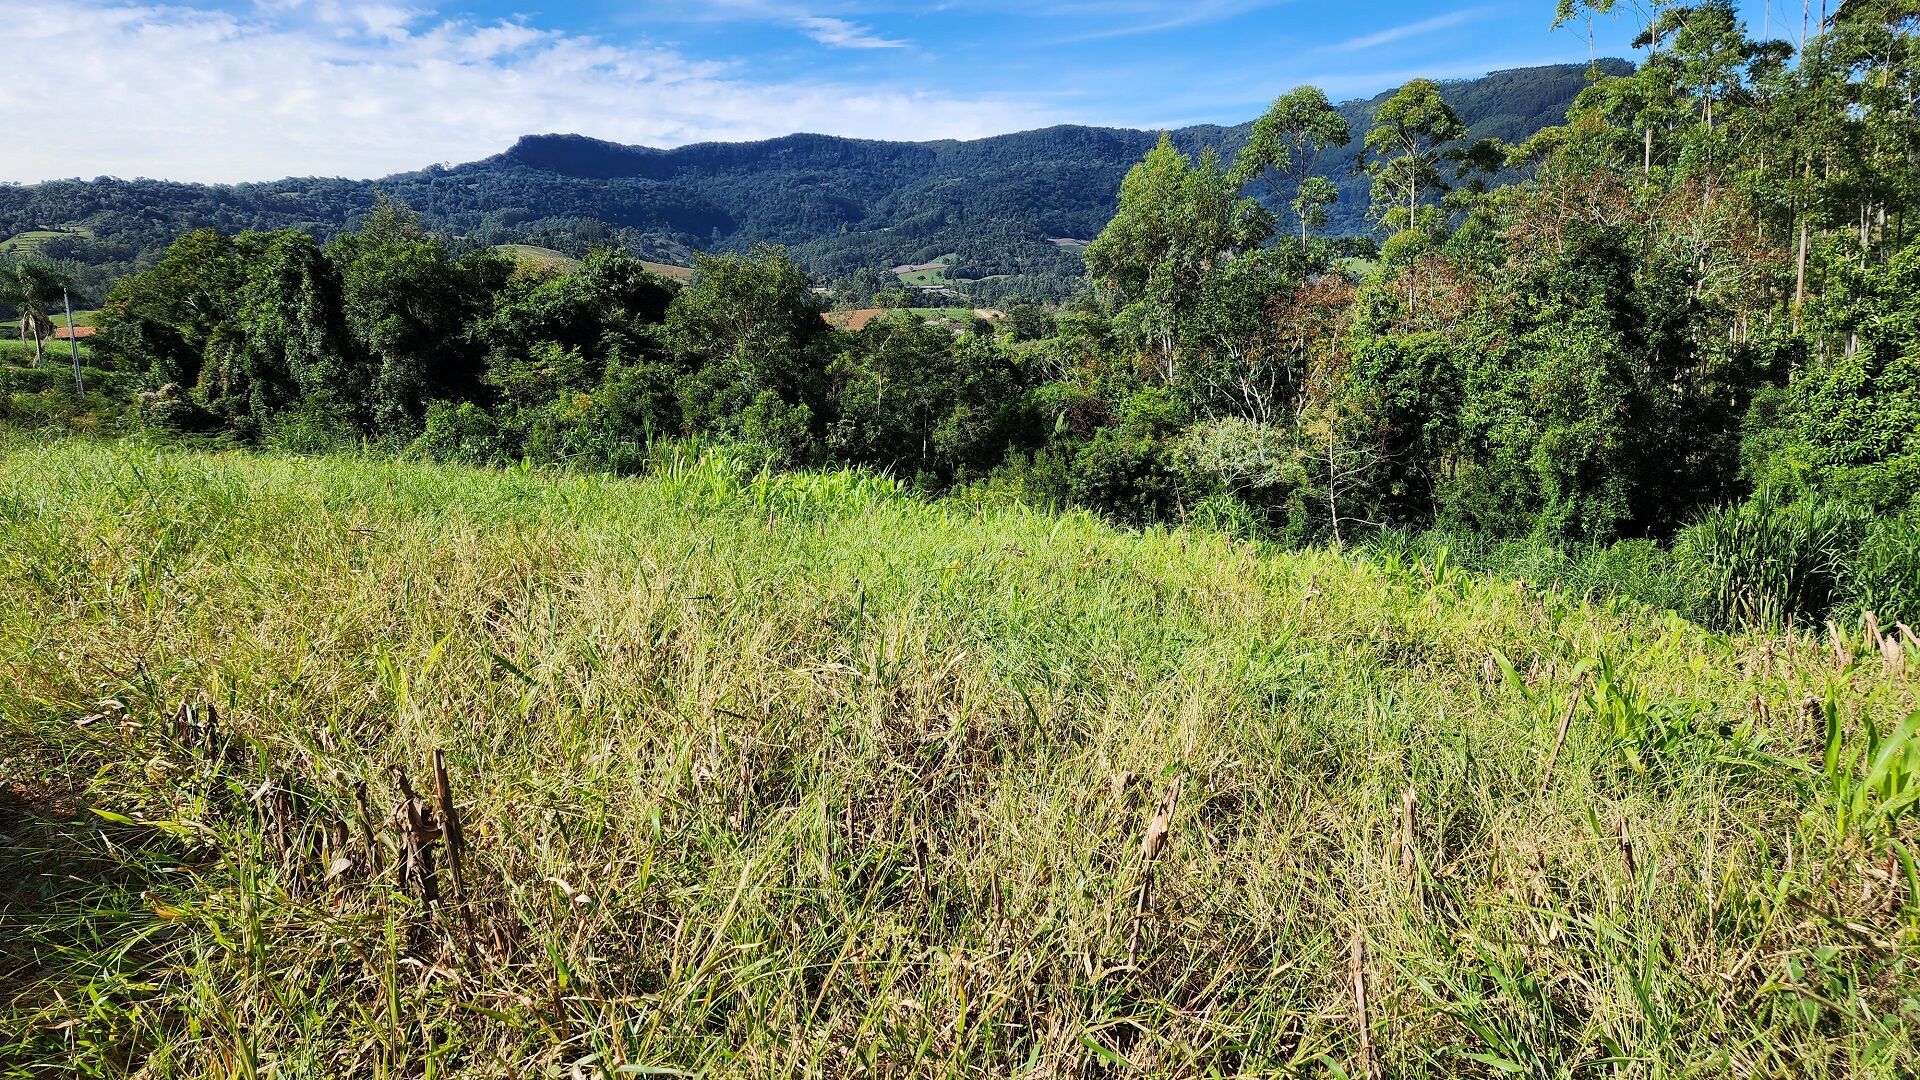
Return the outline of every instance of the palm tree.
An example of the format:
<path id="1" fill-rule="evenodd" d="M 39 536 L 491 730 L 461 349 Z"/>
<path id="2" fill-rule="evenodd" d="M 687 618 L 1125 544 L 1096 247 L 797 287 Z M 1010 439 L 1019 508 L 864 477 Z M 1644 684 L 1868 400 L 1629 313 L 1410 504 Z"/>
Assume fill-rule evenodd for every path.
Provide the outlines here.
<path id="1" fill-rule="evenodd" d="M 44 341 L 53 335 L 54 326 L 51 316 L 51 306 L 71 284 L 70 279 L 51 266 L 37 263 L 18 262 L 0 272 L 0 299 L 16 308 L 20 314 L 19 339 L 24 342 L 31 337 L 34 347 L 33 367 L 38 368 L 43 360 Z"/>

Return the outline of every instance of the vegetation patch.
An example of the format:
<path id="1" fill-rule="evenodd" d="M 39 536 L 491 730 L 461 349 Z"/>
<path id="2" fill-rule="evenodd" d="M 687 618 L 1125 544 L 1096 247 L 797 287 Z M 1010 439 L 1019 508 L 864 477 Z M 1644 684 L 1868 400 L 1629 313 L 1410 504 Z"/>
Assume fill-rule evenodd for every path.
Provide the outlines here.
<path id="1" fill-rule="evenodd" d="M 663 454 L 642 481 L 319 458 L 200 454 L 14 439 L 0 460 L 0 776 L 1 877 L 0 1058 L 18 1073 L 200 1075 L 237 1068 L 298 1076 L 350 1059 L 384 1071 L 779 1076 L 856 1069 L 883 1075 L 998 1073 L 1549 1075 L 1622 1060 L 1649 1074 L 1909 1075 L 1913 1070 L 1915 681 L 1920 645 L 1854 626 L 1824 636 L 1723 637 L 1631 605 L 1602 607 L 1428 561 L 1377 562 L 1321 550 L 1274 555 L 1214 533 L 1117 531 L 1092 517 L 925 502 L 896 482 L 857 472 L 770 474 L 724 457 Z"/>
<path id="2" fill-rule="evenodd" d="M 95 235 L 94 230 L 84 227 L 74 226 L 57 229 L 31 229 L 22 231 L 0 241 L 0 255 L 25 258 L 38 256 L 50 242 L 71 238 L 92 239 Z"/>

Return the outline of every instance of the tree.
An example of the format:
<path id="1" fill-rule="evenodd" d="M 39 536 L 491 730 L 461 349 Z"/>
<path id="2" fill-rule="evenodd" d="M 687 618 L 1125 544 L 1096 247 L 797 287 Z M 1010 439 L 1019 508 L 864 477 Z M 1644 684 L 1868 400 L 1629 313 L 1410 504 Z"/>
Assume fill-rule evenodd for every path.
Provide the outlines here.
<path id="1" fill-rule="evenodd" d="M 428 403 L 434 399 L 472 397 L 479 387 L 482 364 L 474 351 L 465 348 L 464 329 L 490 293 L 488 276 L 504 279 L 510 267 L 496 255 L 462 266 L 439 239 L 427 233 L 416 216 L 395 204 L 382 202 L 357 233 L 344 234 L 327 247 L 327 256 L 337 269 L 341 291 L 341 313 L 349 341 L 357 354 L 348 373 L 355 387 L 365 386 L 361 420 L 376 433 L 411 436 L 417 433 Z"/>
<path id="2" fill-rule="evenodd" d="M 1043 308 L 1031 303 L 1019 303 L 1009 308 L 1007 312 L 1006 325 L 1009 337 L 1015 343 L 1037 341 L 1053 333 L 1053 319 Z"/>
<path id="3" fill-rule="evenodd" d="M 1430 79 L 1411 80 L 1380 107 L 1363 145 L 1371 158 L 1364 166 L 1373 179 L 1373 197 L 1377 216 L 1386 227 L 1399 231 L 1417 229 L 1424 225 L 1419 212 L 1422 198 L 1431 191 L 1445 192 L 1449 186 L 1441 174 L 1440 164 L 1456 156 L 1448 147 L 1467 133 L 1464 125 Z"/>
<path id="4" fill-rule="evenodd" d="M 99 324 L 98 345 L 130 369 L 143 372 L 155 390 L 171 386 L 205 408 L 209 386 L 202 385 L 210 357 L 220 355 L 236 335 L 235 311 L 245 272 L 232 240 L 210 229 L 200 229 L 178 238 L 154 266 L 120 280 L 108 294 Z"/>
<path id="5" fill-rule="evenodd" d="M 1306 250 L 1310 232 L 1316 232 L 1324 228 L 1328 219 L 1330 207 L 1338 200 L 1338 190 L 1335 184 L 1324 176 L 1312 175 L 1303 179 L 1298 187 L 1296 196 L 1290 204 L 1301 224 L 1301 237 L 1302 251 Z"/>
<path id="6" fill-rule="evenodd" d="M 685 370 L 679 395 L 690 426 L 760 442 L 767 451 L 791 461 L 805 460 L 825 418 L 825 345 L 829 332 L 809 278 L 782 247 L 761 245 L 747 255 L 697 256 L 695 281 L 674 298 L 666 313 L 662 339 Z"/>
<path id="7" fill-rule="evenodd" d="M 319 245 L 303 233 L 289 231 L 272 234 L 249 234 L 236 242 L 244 276 L 235 318 L 243 337 L 249 412 L 265 417 L 305 396 L 341 403 L 357 401 L 365 386 L 357 385 L 349 360 L 353 353 L 341 321 L 341 288 L 338 273 Z"/>
<path id="8" fill-rule="evenodd" d="M 1320 489 L 1316 500 L 1325 504 L 1329 530 L 1335 545 L 1344 544 L 1343 522 L 1377 527 L 1383 523 L 1360 516 L 1371 503 L 1370 495 L 1378 474 L 1388 465 L 1387 448 L 1368 418 L 1350 368 L 1350 360 L 1335 348 L 1315 360 L 1306 377 L 1298 427 L 1303 452 L 1312 462 L 1309 479 L 1303 486 L 1311 498 L 1314 486 Z"/>
<path id="9" fill-rule="evenodd" d="M 830 446 L 843 458 L 896 471 L 904 476 L 930 475 L 943 482 L 970 473 L 982 473 L 994 465 L 1027 417 L 1023 372 L 988 335 L 971 334 L 958 338 L 946 329 L 905 313 L 893 313 L 848 337 L 847 345 L 832 367 L 836 421 L 830 433 Z"/>
<path id="10" fill-rule="evenodd" d="M 38 368 L 43 360 L 44 341 L 53 335 L 54 327 L 51 317 L 54 305 L 66 290 L 72 287 L 71 279 L 53 267 L 45 264 L 23 261 L 8 267 L 0 278 L 0 300 L 16 308 L 19 313 L 19 338 L 23 343 L 30 339 L 33 343 L 33 367 Z"/>
<path id="11" fill-rule="evenodd" d="M 1313 169 L 1324 151 L 1346 145 L 1352 136 L 1349 125 L 1318 88 L 1303 85 L 1280 96 L 1253 125 L 1248 141 L 1236 157 L 1233 177 L 1243 185 L 1258 176 L 1278 200 L 1287 200 L 1299 219 L 1301 248 L 1306 249 L 1310 231 L 1324 226 L 1328 208 L 1337 198 L 1337 188 L 1326 177 L 1314 175 Z"/>
<path id="12" fill-rule="evenodd" d="M 1147 353 L 1164 381 L 1172 384 L 1178 377 L 1186 333 L 1211 279 L 1238 254 L 1257 247 L 1272 234 L 1272 217 L 1252 200 L 1240 197 L 1239 187 L 1221 166 L 1217 155 L 1208 150 L 1196 164 L 1175 148 L 1165 134 L 1155 148 L 1124 178 L 1114 218 L 1084 252 L 1089 274 L 1107 290 L 1119 331 Z"/>
<path id="13" fill-rule="evenodd" d="M 1882 512 L 1920 505 L 1920 241 L 1895 254 L 1888 266 L 1844 269 L 1832 290 L 1812 306 L 1810 324 L 1821 336 L 1851 341 L 1851 347 L 1815 361 L 1796 374 L 1788 388 L 1785 432 L 1812 466 L 1811 485 Z"/>

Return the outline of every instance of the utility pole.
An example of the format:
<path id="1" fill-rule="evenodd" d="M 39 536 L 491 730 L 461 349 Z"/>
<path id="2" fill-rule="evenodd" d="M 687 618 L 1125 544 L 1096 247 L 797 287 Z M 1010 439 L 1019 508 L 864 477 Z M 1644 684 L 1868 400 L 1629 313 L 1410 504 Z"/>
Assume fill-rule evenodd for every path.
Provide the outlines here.
<path id="1" fill-rule="evenodd" d="M 70 353 L 72 362 L 76 397 L 85 395 L 82 374 L 82 368 L 74 326 L 69 291 L 63 287 L 63 303 L 69 336 Z"/>

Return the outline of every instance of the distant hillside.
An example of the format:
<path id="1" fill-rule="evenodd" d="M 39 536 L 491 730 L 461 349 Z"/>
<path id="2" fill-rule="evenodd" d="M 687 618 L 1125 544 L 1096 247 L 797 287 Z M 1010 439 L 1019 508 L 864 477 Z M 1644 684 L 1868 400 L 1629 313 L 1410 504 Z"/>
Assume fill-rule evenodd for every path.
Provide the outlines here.
<path id="1" fill-rule="evenodd" d="M 324 237 L 360 219 L 382 192 L 421 213 L 433 227 L 476 246 L 521 243 L 577 254 L 587 243 L 611 241 L 663 262 L 684 263 L 693 250 L 740 249 L 760 241 L 787 244 L 817 275 L 828 276 L 955 255 L 949 275 L 959 281 L 1002 275 L 1043 287 L 1078 276 L 1078 251 L 1060 240 L 1091 238 L 1110 216 L 1121 178 L 1158 138 L 1153 131 L 1063 126 L 967 141 L 893 142 L 798 134 L 760 142 L 695 144 L 667 150 L 620 145 L 576 135 L 528 135 L 499 156 L 371 180 L 301 178 L 229 186 L 102 178 L 0 187 L 0 240 L 31 233 L 35 254 L 69 263 L 96 292 L 112 277 L 146 263 L 184 230 L 300 228 Z M 1508 70 L 1443 84 L 1443 94 L 1470 126 L 1472 136 L 1516 139 L 1559 121 L 1589 75 L 1585 64 Z M 1324 170 L 1342 189 L 1330 226 L 1338 234 L 1364 231 L 1367 183 L 1350 172 L 1357 145 L 1326 157 Z M 1230 154 L 1244 142 L 1249 125 L 1189 127 L 1172 133 L 1184 150 L 1216 147 Z M 1341 106 L 1359 135 L 1385 94 Z M 1598 67 L 1610 75 L 1632 70 L 1626 61 L 1605 60 Z"/>

